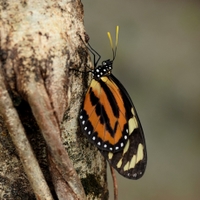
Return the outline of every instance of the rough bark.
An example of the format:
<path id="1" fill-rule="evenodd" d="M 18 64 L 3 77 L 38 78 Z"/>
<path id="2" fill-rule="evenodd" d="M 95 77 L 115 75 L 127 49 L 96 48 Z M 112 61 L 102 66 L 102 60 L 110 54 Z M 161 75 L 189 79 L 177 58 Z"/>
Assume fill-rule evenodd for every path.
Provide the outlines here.
<path id="1" fill-rule="evenodd" d="M 87 77 L 85 73 L 76 72 L 78 70 L 83 71 L 86 66 L 91 66 L 90 62 L 88 52 L 83 42 L 85 39 L 85 32 L 83 24 L 83 6 L 79 0 L 72 1 L 64 0 L 49 0 L 43 1 L 35 0 L 19 1 L 9 0 L 5 1 L 0 1 L 0 12 L 1 10 L 0 27 L 1 31 L 0 40 L 1 44 L 0 49 L 0 199 L 86 199 L 107 199 L 108 195 L 106 179 L 106 170 L 105 162 L 98 150 L 91 144 L 87 140 L 79 130 L 77 118 L 80 105 L 82 101 L 84 92 L 87 86 Z"/>

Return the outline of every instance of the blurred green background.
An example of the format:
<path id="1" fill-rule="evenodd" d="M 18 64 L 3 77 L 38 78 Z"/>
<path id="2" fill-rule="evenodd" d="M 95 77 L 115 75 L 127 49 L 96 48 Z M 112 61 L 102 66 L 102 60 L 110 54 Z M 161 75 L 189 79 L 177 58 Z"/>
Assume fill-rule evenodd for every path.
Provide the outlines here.
<path id="1" fill-rule="evenodd" d="M 200 95 L 200 1 L 152 0 L 147 1 L 141 0 L 128 0 L 124 1 L 116 0 L 82 0 L 84 6 L 85 22 L 86 31 L 90 37 L 90 43 L 94 49 L 98 51 L 102 56 L 103 60 L 112 58 L 112 54 L 106 32 L 111 31 L 113 38 L 115 35 L 115 29 L 116 25 L 120 26 L 119 42 L 117 56 L 114 62 L 114 68 L 113 73 L 123 84 L 130 94 L 138 112 L 145 132 L 148 154 L 148 159 L 147 168 L 144 176 L 139 180 L 135 181 L 126 179 L 121 176 L 117 176 L 119 184 L 119 200 L 200 200 L 200 194 Z M 112 182 L 109 174 L 110 199 L 113 199 Z"/>

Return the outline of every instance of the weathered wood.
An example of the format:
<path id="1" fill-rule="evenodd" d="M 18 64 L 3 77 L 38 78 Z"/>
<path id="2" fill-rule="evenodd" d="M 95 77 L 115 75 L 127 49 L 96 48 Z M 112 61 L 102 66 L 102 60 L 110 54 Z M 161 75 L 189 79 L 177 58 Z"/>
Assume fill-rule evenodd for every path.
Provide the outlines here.
<path id="1" fill-rule="evenodd" d="M 72 1 L 64 0 L 57 1 L 53 0 L 41 1 L 16 1 L 8 0 L 0 4 L 1 15 L 0 22 L 1 35 L 0 62 L 1 83 L 0 92 L 0 129 L 0 199 L 51 199 L 51 193 L 48 194 L 48 188 L 41 191 L 45 182 L 40 171 L 37 172 L 33 171 L 39 169 L 33 154 L 35 154 L 54 199 L 86 199 L 107 199 L 108 195 L 106 179 L 106 168 L 104 160 L 98 151 L 93 145 L 88 143 L 87 139 L 83 136 L 78 127 L 77 117 L 85 88 L 87 84 L 83 84 L 84 74 L 73 70 L 84 70 L 85 66 L 90 64 L 87 50 L 80 37 L 85 41 L 85 33 L 83 23 L 83 6 L 79 0 Z M 18 148 L 17 145 L 21 145 L 22 149 Z M 32 148 L 34 153 L 29 146 L 29 141 Z M 29 170 L 32 166 L 34 170 Z M 19 141 L 16 139 L 19 135 Z"/>

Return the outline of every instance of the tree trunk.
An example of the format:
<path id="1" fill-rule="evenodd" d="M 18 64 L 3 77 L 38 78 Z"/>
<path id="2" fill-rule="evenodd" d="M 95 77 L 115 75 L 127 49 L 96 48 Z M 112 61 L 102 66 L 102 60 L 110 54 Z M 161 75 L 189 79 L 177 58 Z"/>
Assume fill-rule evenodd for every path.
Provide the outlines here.
<path id="1" fill-rule="evenodd" d="M 80 131 L 77 120 L 80 106 L 87 86 L 87 74 L 78 71 L 88 70 L 86 66 L 91 66 L 87 49 L 83 41 L 87 39 L 83 24 L 83 7 L 80 0 L 69 1 L 65 0 L 48 0 L 44 1 L 34 0 L 21 1 L 1 0 L 0 7 L 1 12 L 0 25 L 1 32 L 0 37 L 0 131 L 0 199 L 30 199 L 60 199 L 108 199 L 108 194 L 106 178 L 106 166 L 105 161 L 94 145 L 90 144 Z"/>

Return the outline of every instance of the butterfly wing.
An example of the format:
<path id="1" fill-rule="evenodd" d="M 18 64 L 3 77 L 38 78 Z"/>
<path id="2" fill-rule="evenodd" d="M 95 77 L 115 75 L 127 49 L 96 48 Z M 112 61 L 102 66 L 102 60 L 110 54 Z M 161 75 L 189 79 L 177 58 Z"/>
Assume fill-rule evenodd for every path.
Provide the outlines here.
<path id="1" fill-rule="evenodd" d="M 128 127 L 129 133 L 128 140 L 125 146 L 122 151 L 117 152 L 113 152 L 101 151 L 102 155 L 106 158 L 111 165 L 113 167 L 122 175 L 127 178 L 132 179 L 138 179 L 143 176 L 146 166 L 147 160 L 147 156 L 145 140 L 143 131 L 138 115 L 130 97 L 126 90 L 116 77 L 115 78 L 111 73 L 110 78 L 115 85 L 119 88 L 121 97 L 122 98 L 124 103 L 123 106 L 125 107 L 126 113 L 126 118 L 128 122 Z M 121 109 L 121 107 L 118 108 Z"/>
<path id="2" fill-rule="evenodd" d="M 99 149 L 108 151 L 115 152 L 122 150 L 126 144 L 128 140 L 129 131 L 128 130 L 128 122 L 126 116 L 126 112 L 120 92 L 119 88 L 115 84 L 109 76 L 105 76 L 97 80 L 93 79 L 89 88 L 86 94 L 84 102 L 79 117 L 81 126 L 84 132 L 91 142 L 95 143 Z"/>
<path id="3" fill-rule="evenodd" d="M 137 113 L 129 95 L 121 83 L 111 74 L 108 76 L 103 76 L 97 80 L 93 79 L 87 92 L 80 113 L 79 118 L 82 129 L 90 141 L 96 145 L 100 150 L 102 154 L 117 171 L 124 176 L 131 179 L 139 179 L 143 174 L 146 167 L 147 157 L 145 141 L 143 132 Z"/>

